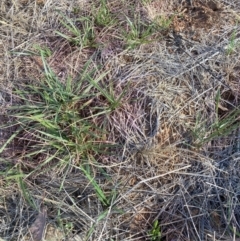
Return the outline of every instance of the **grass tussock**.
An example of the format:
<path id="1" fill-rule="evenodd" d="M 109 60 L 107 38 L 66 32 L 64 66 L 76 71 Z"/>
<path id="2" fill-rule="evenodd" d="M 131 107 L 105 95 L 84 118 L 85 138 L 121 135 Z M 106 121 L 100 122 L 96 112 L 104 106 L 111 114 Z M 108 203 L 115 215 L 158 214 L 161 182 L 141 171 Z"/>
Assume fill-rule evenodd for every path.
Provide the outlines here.
<path id="1" fill-rule="evenodd" d="M 195 240 L 236 240 L 240 239 L 239 180 L 240 137 L 239 128 L 240 105 L 239 80 L 239 27 L 238 20 L 239 4 L 235 1 L 196 1 L 191 3 L 183 1 L 177 5 L 167 1 L 70 1 L 26 1 L 13 2 L 1 1 L 0 6 L 0 33 L 2 37 L 0 43 L 0 240 L 148 240 L 152 241 Z"/>

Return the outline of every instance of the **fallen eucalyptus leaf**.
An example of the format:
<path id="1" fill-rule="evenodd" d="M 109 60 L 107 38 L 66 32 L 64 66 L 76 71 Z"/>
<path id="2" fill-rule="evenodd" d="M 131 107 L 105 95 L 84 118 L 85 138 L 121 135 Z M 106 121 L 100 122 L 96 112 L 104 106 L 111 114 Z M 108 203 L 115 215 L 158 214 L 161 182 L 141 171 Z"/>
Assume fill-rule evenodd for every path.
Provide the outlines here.
<path id="1" fill-rule="evenodd" d="M 47 214 L 47 208 L 45 207 L 43 207 L 40 211 L 36 219 L 29 229 L 31 237 L 32 238 L 31 241 L 42 241 L 44 234 L 44 230 L 45 230 Z"/>

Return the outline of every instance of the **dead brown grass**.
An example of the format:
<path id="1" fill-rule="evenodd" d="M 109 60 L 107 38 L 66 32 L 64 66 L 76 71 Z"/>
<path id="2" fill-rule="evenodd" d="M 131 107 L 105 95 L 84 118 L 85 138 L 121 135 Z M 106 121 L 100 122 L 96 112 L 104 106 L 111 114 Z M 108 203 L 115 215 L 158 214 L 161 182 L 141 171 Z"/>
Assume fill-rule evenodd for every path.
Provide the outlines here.
<path id="1" fill-rule="evenodd" d="M 108 208 L 101 204 L 92 185 L 72 160 L 68 168 L 48 166 L 31 175 L 31 167 L 24 162 L 24 155 L 17 145 L 18 141 L 10 143 L 0 158 L 0 237 L 4 240 L 25 240 L 43 204 L 48 206 L 46 240 L 76 240 L 85 240 L 89 230 L 94 227 L 88 240 L 151 240 L 149 233 L 155 220 L 159 220 L 161 228 L 161 240 L 171 241 L 180 240 L 238 240 L 240 229 L 239 189 L 240 169 L 240 128 L 228 133 L 210 137 L 215 130 L 213 126 L 219 119 L 227 117 L 234 110 L 238 110 L 240 101 L 239 63 L 239 27 L 237 23 L 240 9 L 238 1 L 231 0 L 218 2 L 216 6 L 214 1 L 194 1 L 190 6 L 187 0 L 178 5 L 164 1 L 154 1 L 144 4 L 139 1 L 109 1 L 108 6 L 118 21 L 117 25 L 101 28 L 95 27 L 97 46 L 80 49 L 55 34 L 54 30 L 65 31 L 59 20 L 60 17 L 55 8 L 76 20 L 74 9 L 84 16 L 91 14 L 92 6 L 99 7 L 94 1 L 12 1 L 2 0 L 0 6 L 0 124 L 11 123 L 12 119 L 7 115 L 9 109 L 17 100 L 12 90 L 22 82 L 37 85 L 43 76 L 43 64 L 38 56 L 17 56 L 9 52 L 34 51 L 33 44 L 49 47 L 53 54 L 46 59 L 63 83 L 68 75 L 77 80 L 86 62 L 92 57 L 91 66 L 103 65 L 102 71 L 108 73 L 102 84 L 107 86 L 113 81 L 115 95 L 119 96 L 129 85 L 119 108 L 110 115 L 95 119 L 95 124 L 108 130 L 104 140 L 121 145 L 112 155 L 103 154 L 97 157 L 98 163 L 91 163 L 94 173 L 94 178 L 107 196 L 111 197 L 113 189 L 116 195 Z M 162 10 L 165 19 L 172 17 L 173 21 L 167 29 L 157 30 L 151 37 L 152 41 L 140 45 L 131 50 L 127 49 L 121 33 L 123 29 L 127 30 L 125 15 L 132 19 L 137 12 L 144 21 L 153 21 Z M 30 206 L 17 181 L 19 173 L 15 173 L 16 167 L 24 174 L 24 184 L 37 208 Z M 0 144 L 3 145 L 15 129 L 1 128 L 0 133 Z M 233 49 L 230 54 L 226 53 L 229 48 L 234 31 L 236 32 Z M 218 107 L 215 100 L 219 90 L 220 96 Z M 103 100 L 93 103 L 100 106 L 105 105 Z M 234 122 L 239 122 L 239 116 Z"/>

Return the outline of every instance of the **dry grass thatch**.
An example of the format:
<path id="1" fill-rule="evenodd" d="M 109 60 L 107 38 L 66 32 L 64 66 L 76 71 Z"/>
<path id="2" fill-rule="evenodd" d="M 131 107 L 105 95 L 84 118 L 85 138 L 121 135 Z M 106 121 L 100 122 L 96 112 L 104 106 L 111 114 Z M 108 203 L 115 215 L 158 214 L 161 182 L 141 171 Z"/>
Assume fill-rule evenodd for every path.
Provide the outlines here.
<path id="1" fill-rule="evenodd" d="M 13 1 L 1 0 L 0 7 L 0 192 L 0 240 L 46 240 L 164 240 L 168 241 L 185 240 L 238 240 L 240 236 L 239 180 L 240 176 L 240 137 L 239 118 L 240 90 L 239 31 L 240 5 L 237 0 L 217 1 L 208 0 L 182 1 L 139 0 L 135 1 L 80 1 L 25 0 Z M 44 135 L 45 129 L 38 128 L 37 121 L 27 122 L 29 112 L 21 112 L 24 105 L 43 108 L 44 117 L 51 124 L 59 118 L 59 132 L 66 136 L 59 136 L 56 142 Z M 52 106 L 40 98 L 47 82 L 50 87 L 53 99 L 59 94 Z M 43 81 L 47 74 L 57 77 L 57 83 Z M 80 129 L 86 125 L 87 130 L 81 135 L 71 128 L 76 125 Z M 75 27 L 82 32 L 74 35 L 66 25 Z M 83 149 L 77 148 L 76 139 L 81 137 Z M 157 219 L 160 229 L 154 235 L 154 223 Z M 53 113 L 59 103 L 59 115 Z M 69 75 L 73 86 L 68 88 Z M 68 101 L 65 105 L 61 102 L 65 97 Z M 75 115 L 83 119 L 75 121 Z M 81 82 L 81 88 L 76 87 Z"/>

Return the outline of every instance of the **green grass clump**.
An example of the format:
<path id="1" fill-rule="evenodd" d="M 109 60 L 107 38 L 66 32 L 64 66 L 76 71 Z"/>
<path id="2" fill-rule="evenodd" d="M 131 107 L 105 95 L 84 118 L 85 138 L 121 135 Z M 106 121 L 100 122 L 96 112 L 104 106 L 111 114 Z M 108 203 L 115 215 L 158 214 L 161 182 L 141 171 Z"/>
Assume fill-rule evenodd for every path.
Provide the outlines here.
<path id="1" fill-rule="evenodd" d="M 13 125 L 18 126 L 18 134 L 14 134 L 7 143 L 11 142 L 14 138 L 18 138 L 20 143 L 26 148 L 24 157 L 30 160 L 39 155 L 44 154 L 44 159 L 41 165 L 45 165 L 53 160 L 58 160 L 57 164 L 66 165 L 74 161 L 74 165 L 79 165 L 85 160 L 89 160 L 89 156 L 95 157 L 99 154 L 107 150 L 109 146 L 114 146 L 105 143 L 106 133 L 103 126 L 95 124 L 96 118 L 103 116 L 103 119 L 109 113 L 115 110 L 120 104 L 123 93 L 120 97 L 115 98 L 114 93 L 102 88 L 99 83 L 106 75 L 101 73 L 98 77 L 95 70 L 89 71 L 87 63 L 79 81 L 73 81 L 70 77 L 66 79 L 66 83 L 62 83 L 48 66 L 43 55 L 42 56 L 45 72 L 45 77 L 42 82 L 36 85 L 23 85 L 19 88 L 15 90 L 15 94 L 18 98 L 20 103 L 11 107 L 10 112 L 15 121 Z M 103 99 L 102 103 L 97 99 Z"/>
<path id="2" fill-rule="evenodd" d="M 59 31 L 55 31 L 57 35 L 61 36 L 74 46 L 79 46 L 82 50 L 82 48 L 91 47 L 95 47 L 95 41 L 94 26 L 94 22 L 92 18 L 90 17 L 82 17 L 78 18 L 74 21 L 61 13 L 58 13 L 61 15 L 62 19 L 60 20 L 61 24 L 65 27 L 67 31 L 63 32 L 65 33 Z M 76 26 L 78 22 L 79 26 Z"/>
<path id="3" fill-rule="evenodd" d="M 153 241 L 160 241 L 161 239 L 161 231 L 160 226 L 158 220 L 155 220 L 153 224 L 153 226 L 151 230 L 149 232 L 150 240 Z"/>
<path id="4" fill-rule="evenodd" d="M 114 144 L 109 144 L 106 139 L 106 133 L 103 122 L 106 116 L 120 106 L 123 93 L 115 99 L 113 87 L 102 88 L 100 83 L 104 78 L 106 74 L 99 74 L 96 69 L 89 69 L 90 62 L 87 63 L 81 74 L 81 78 L 75 81 L 68 77 L 65 83 L 61 82 L 49 67 L 45 59 L 43 51 L 40 51 L 45 72 L 45 76 L 41 82 L 35 85 L 25 84 L 15 89 L 14 93 L 19 103 L 9 108 L 9 113 L 15 122 L 10 125 L 15 126 L 16 131 L 9 139 L 4 146 L 0 150 L 0 154 L 11 142 L 15 141 L 22 149 L 19 159 L 22 160 L 15 165 L 9 167 L 5 174 L 6 179 L 17 184 L 26 202 L 35 209 L 36 205 L 26 182 L 28 177 L 35 173 L 39 174 L 53 168 L 57 170 L 64 170 L 64 176 L 59 187 L 59 191 L 63 189 L 65 178 L 68 174 L 69 167 L 74 167 L 82 173 L 93 187 L 95 193 L 104 208 L 109 208 L 116 192 L 106 195 L 95 178 L 91 165 L 97 165 L 96 157 L 110 152 L 110 148 L 116 147 Z M 24 163 L 30 163 L 33 168 L 28 170 L 24 169 Z M 98 122 L 102 118 L 102 124 Z"/>
<path id="5" fill-rule="evenodd" d="M 156 25 L 157 26 L 162 30 L 166 30 L 170 29 L 170 27 L 172 23 L 173 19 L 173 17 L 172 17 L 159 16 L 155 18 L 154 21 L 154 22 Z"/>
<path id="6" fill-rule="evenodd" d="M 195 144 L 199 147 L 200 147 L 206 143 L 218 138 L 221 138 L 230 134 L 236 130 L 240 127 L 239 119 L 240 111 L 239 107 L 236 107 L 230 111 L 227 112 L 224 116 L 220 117 L 219 116 L 219 112 L 220 96 L 220 92 L 218 89 L 217 94 L 215 99 L 216 103 L 215 105 L 216 107 L 216 117 L 215 121 L 211 125 L 207 126 L 206 121 L 202 121 L 200 117 L 198 119 L 196 123 L 196 127 L 193 131 L 193 135 L 195 139 Z"/>
<path id="7" fill-rule="evenodd" d="M 125 32 L 123 34 L 127 48 L 132 49 L 142 44 L 147 43 L 150 41 L 150 37 L 155 31 L 155 24 L 153 23 L 150 24 L 144 23 L 141 21 L 140 16 L 136 16 L 135 15 L 134 20 L 132 20 L 126 16 L 127 24 L 128 26 L 128 30 Z"/>
<path id="8" fill-rule="evenodd" d="M 114 23 L 115 22 L 113 17 L 109 9 L 105 0 L 101 0 L 100 6 L 99 8 L 95 10 L 94 14 L 96 26 L 97 25 L 101 27 L 111 27 Z"/>
<path id="9" fill-rule="evenodd" d="M 237 32 L 235 29 L 231 35 L 229 43 L 226 50 L 227 55 L 231 55 L 235 50 L 236 48 L 236 44 Z"/>

